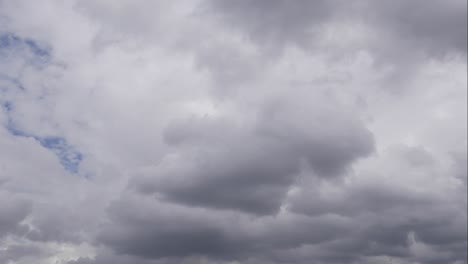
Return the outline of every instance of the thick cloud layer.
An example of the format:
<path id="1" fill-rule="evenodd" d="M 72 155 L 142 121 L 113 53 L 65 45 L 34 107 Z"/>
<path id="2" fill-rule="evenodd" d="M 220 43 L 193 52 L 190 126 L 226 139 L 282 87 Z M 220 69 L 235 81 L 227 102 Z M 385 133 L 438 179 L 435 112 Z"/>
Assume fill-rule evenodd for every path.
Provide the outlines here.
<path id="1" fill-rule="evenodd" d="M 43 1 L 40 5 L 25 1 L 0 1 L 0 263 L 17 264 L 235 264 L 306 263 L 329 264 L 415 264 L 467 264 L 467 93 L 466 68 L 467 9 L 465 0 L 356 1 L 210 0 L 184 1 Z"/>

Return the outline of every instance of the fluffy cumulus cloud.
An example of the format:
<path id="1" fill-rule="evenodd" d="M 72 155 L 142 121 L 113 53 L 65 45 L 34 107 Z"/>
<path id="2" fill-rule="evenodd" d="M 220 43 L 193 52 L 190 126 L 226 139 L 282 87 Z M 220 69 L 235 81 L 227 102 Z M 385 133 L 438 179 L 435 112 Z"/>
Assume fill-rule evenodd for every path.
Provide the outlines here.
<path id="1" fill-rule="evenodd" d="M 0 0 L 0 264 L 287 264 L 391 264 L 466 264 L 467 254 L 467 61 L 467 0 L 350 1 L 340 0 L 276 0 L 116 1 Z"/>

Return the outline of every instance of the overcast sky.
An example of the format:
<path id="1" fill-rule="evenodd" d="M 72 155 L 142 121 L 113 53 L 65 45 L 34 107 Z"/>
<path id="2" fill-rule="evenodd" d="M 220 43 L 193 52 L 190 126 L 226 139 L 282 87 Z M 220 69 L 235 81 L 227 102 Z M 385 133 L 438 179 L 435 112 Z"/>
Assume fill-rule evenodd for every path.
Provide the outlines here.
<path id="1" fill-rule="evenodd" d="M 467 0 L 192 0 L 168 1 L 128 0 L 0 0 L 0 264 L 467 264 Z"/>

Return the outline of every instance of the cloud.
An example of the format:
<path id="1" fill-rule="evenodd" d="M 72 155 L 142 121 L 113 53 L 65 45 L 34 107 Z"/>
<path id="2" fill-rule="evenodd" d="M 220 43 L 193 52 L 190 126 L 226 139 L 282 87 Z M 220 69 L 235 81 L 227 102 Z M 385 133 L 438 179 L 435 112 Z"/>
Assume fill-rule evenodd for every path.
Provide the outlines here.
<path id="1" fill-rule="evenodd" d="M 27 131 L 23 130 L 16 125 L 16 116 L 19 114 L 16 108 L 16 104 L 12 102 L 17 96 L 24 96 L 23 93 L 27 93 L 30 88 L 21 83 L 15 75 L 22 73 L 19 71 L 10 75 L 6 74 L 2 79 L 6 80 L 6 85 L 2 86 L 5 99 L 1 100 L 3 107 L 3 111 L 7 114 L 6 128 L 12 135 L 23 137 L 30 137 L 35 139 L 44 147 L 51 150 L 55 153 L 66 170 L 75 173 L 78 171 L 79 164 L 82 159 L 82 154 L 67 143 L 66 139 L 56 136 L 39 136 Z M 22 38 L 11 33 L 5 33 L 0 36 L 0 48 L 7 61 L 6 65 L 10 65 L 10 60 L 15 60 L 19 58 L 23 64 L 31 65 L 35 68 L 38 67 L 40 68 L 47 67 L 51 59 L 50 51 L 42 47 L 32 39 Z M 21 112 L 21 104 L 19 108 Z"/>
<path id="2" fill-rule="evenodd" d="M 229 1 L 210 1 L 215 12 L 220 17 L 219 19 L 230 25 L 246 32 L 250 38 L 263 44 L 283 46 L 291 43 L 304 43 L 311 42 L 315 30 L 334 15 L 334 5 L 339 1 L 300 1 L 296 3 L 292 3 L 280 0 L 270 1 L 251 1 L 250 0 L 233 2 Z"/>
<path id="3" fill-rule="evenodd" d="M 466 53 L 466 38 L 467 34 L 466 25 L 466 1 L 453 0 L 449 1 L 405 1 L 377 3 L 373 1 L 357 1 L 352 3 L 345 1 L 301 1 L 294 3 L 280 0 L 276 1 L 254 1 L 246 0 L 233 3 L 229 1 L 212 1 L 210 6 L 218 16 L 219 20 L 246 33 L 253 40 L 267 46 L 272 44 L 281 47 L 291 44 L 302 46 L 311 46 L 321 37 L 319 33 L 329 24 L 346 22 L 364 26 L 370 29 L 372 34 L 382 37 L 382 40 L 392 40 L 394 45 L 389 45 L 377 39 L 374 51 L 395 54 L 408 51 L 417 52 L 416 48 L 422 49 L 430 55 L 444 55 L 448 52 L 461 52 Z"/>
<path id="4" fill-rule="evenodd" d="M 249 210 L 242 214 L 216 208 L 206 209 L 210 204 L 200 205 L 195 202 L 184 205 L 177 205 L 168 201 L 131 190 L 110 208 L 111 221 L 101 236 L 101 241 L 115 249 L 121 254 L 128 254 L 148 259 L 184 259 L 191 264 L 189 257 L 208 255 L 220 261 L 239 260 L 243 262 L 264 260 L 274 263 L 289 261 L 304 263 L 311 259 L 329 263 L 372 261 L 373 256 L 386 255 L 388 259 L 430 262 L 445 261 L 450 263 L 463 259 L 466 254 L 461 250 L 466 244 L 466 215 L 463 209 L 466 204 L 457 198 L 464 192 L 463 186 L 451 186 L 445 175 L 450 175 L 450 165 L 439 175 L 433 175 L 439 165 L 433 164 L 428 153 L 421 149 L 401 146 L 390 149 L 379 159 L 382 163 L 375 172 L 366 166 L 366 171 L 355 172 L 355 176 L 348 176 L 348 182 L 325 181 L 321 178 L 300 177 L 301 181 L 296 190 L 285 202 L 287 210 L 282 210 L 273 216 L 249 216 Z M 421 180 L 424 187 L 417 191 L 404 180 L 409 177 Z M 210 252 L 203 245 L 191 245 L 192 239 L 209 242 L 216 241 L 217 246 L 209 246 Z M 383 164 L 396 167 L 396 171 L 388 175 L 378 175 L 386 172 Z M 166 236 L 173 242 L 159 245 L 160 238 Z M 428 184 L 423 181 L 430 174 L 437 183 Z M 403 178 L 392 176 L 404 172 Z M 421 163 L 421 156 L 425 156 L 426 163 Z M 141 246 L 134 241 L 141 238 Z M 408 154 L 414 158 L 407 159 Z M 202 235 L 203 239 L 195 239 Z"/>
<path id="5" fill-rule="evenodd" d="M 10 234 L 17 234 L 22 235 L 27 230 L 27 226 L 21 224 L 21 222 L 31 213 L 32 207 L 31 202 L 27 200 L 9 197 L 5 193 L 0 193 L 2 200 L 1 208 L 0 229 L 0 237 L 4 237 Z"/>
<path id="6" fill-rule="evenodd" d="M 219 118 L 192 118 L 172 124 L 165 131 L 166 142 L 174 148 L 171 155 L 157 166 L 145 170 L 142 177 L 135 176 L 135 188 L 143 193 L 160 195 L 165 199 L 194 205 L 230 209 L 238 209 L 256 214 L 270 214 L 278 211 L 287 192 L 294 183 L 301 169 L 301 161 L 304 159 L 320 177 L 337 177 L 347 169 L 348 165 L 357 159 L 370 154 L 373 149 L 373 142 L 371 133 L 365 129 L 359 121 L 319 103 L 311 106 L 297 102 L 293 104 L 283 98 L 278 102 L 267 103 L 262 109 L 253 124 L 241 122 L 237 125 L 235 120 Z M 314 111 L 314 114 L 302 115 L 301 113 Z"/>
<path id="7" fill-rule="evenodd" d="M 370 1 L 368 6 L 372 11 L 372 20 L 392 34 L 399 40 L 400 45 L 408 45 L 422 49 L 430 55 L 440 56 L 452 52 L 461 52 L 466 54 L 467 44 L 467 30 L 465 25 L 467 21 L 467 14 L 466 1 L 433 1 L 429 2 L 425 1 L 401 1 L 391 4 L 387 2 L 379 5 Z M 400 50 L 406 49 L 402 46 Z"/>
<path id="8" fill-rule="evenodd" d="M 45 1 L 39 6 L 22 0 L 0 2 L 0 212 L 0 262 L 23 264 L 215 264 L 316 263 L 320 264 L 437 263 L 466 264 L 467 123 L 466 56 L 466 1 L 453 0 L 409 1 L 302 1 L 264 0 L 218 1 L 205 0 L 171 3 L 139 1 Z"/>

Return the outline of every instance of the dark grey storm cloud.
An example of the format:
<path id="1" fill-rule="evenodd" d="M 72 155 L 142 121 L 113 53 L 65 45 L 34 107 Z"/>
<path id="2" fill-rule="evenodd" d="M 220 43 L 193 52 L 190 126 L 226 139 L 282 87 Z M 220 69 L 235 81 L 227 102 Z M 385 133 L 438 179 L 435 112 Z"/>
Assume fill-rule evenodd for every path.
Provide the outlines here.
<path id="1" fill-rule="evenodd" d="M 110 213 L 113 224 L 105 227 L 100 235 L 100 240 L 120 253 L 140 256 L 146 258 L 179 257 L 185 257 L 193 255 L 206 255 L 214 257 L 230 258 L 235 257 L 247 246 L 245 237 L 242 241 L 235 237 L 239 235 L 234 226 L 230 228 L 219 219 L 214 219 L 209 215 L 210 211 L 201 210 L 179 207 L 172 207 L 166 208 L 162 207 L 155 201 L 150 205 L 131 199 L 114 202 L 110 209 Z M 145 209 L 154 212 L 150 215 L 144 214 Z"/>
<path id="2" fill-rule="evenodd" d="M 99 239 L 105 244 L 110 246 L 119 253 L 139 256 L 146 259 L 151 259 L 196 256 L 208 256 L 218 261 L 241 260 L 245 261 L 256 255 L 268 254 L 271 250 L 297 247 L 304 244 L 319 243 L 332 240 L 350 231 L 352 227 L 350 222 L 339 217 L 327 216 L 312 218 L 303 216 L 283 217 L 278 218 L 274 217 L 254 218 L 243 216 L 238 216 L 232 219 L 232 213 L 209 210 L 198 207 L 192 208 L 161 203 L 147 198 L 131 195 L 114 203 L 110 210 L 111 219 L 112 223 L 104 227 Z M 150 211 L 154 213 L 148 214 L 144 213 Z"/>
<path id="3" fill-rule="evenodd" d="M 321 263 L 382 263 L 378 260 L 371 261 L 365 259 L 383 255 L 403 263 L 419 262 L 424 263 L 461 263 L 466 257 L 466 203 L 460 202 L 455 196 L 435 195 L 423 191 L 418 193 L 404 187 L 388 186 L 386 182 L 374 182 L 351 184 L 335 182 L 331 191 L 324 185 L 331 184 L 317 177 L 312 184 L 300 184 L 302 190 L 291 202 L 292 214 L 260 217 L 240 216 L 230 220 L 231 212 L 205 208 L 211 204 L 188 204 L 189 207 L 171 204 L 153 197 L 135 193 L 131 190 L 110 208 L 111 221 L 103 230 L 99 241 L 114 248 L 118 253 L 139 256 L 146 260 L 155 259 L 194 256 L 211 256 L 218 263 L 235 259 L 247 263 L 261 263 L 262 258 L 267 263 L 307 263 L 312 259 Z M 431 163 L 430 154 L 419 148 L 403 148 L 395 150 L 402 159 L 395 164 L 405 169 L 408 175 L 421 172 L 430 174 L 431 170 L 427 163 Z M 463 195 L 463 188 L 454 190 Z M 396 154 L 390 152 L 384 159 Z M 242 190 L 237 194 L 245 195 Z M 196 263 L 188 259 L 187 263 Z M 306 181 L 311 179 L 301 178 Z"/>
<path id="4" fill-rule="evenodd" d="M 166 129 L 165 139 L 174 149 L 176 158 L 149 169 L 136 176 L 129 190 L 130 194 L 111 207 L 111 220 L 99 240 L 122 254 L 128 254 L 150 259 L 196 256 L 210 256 L 220 261 L 236 259 L 246 261 L 253 256 L 280 263 L 294 260 L 299 263 L 307 263 L 311 258 L 326 263 L 346 263 L 364 261 L 365 257 L 384 255 L 402 260 L 411 260 L 431 263 L 457 261 L 466 255 L 462 249 L 466 243 L 466 216 L 463 212 L 463 204 L 425 192 L 419 193 L 402 186 L 389 186 L 384 182 L 367 182 L 341 186 L 340 181 L 334 183 L 336 189 L 328 191 L 324 185 L 332 172 L 339 173 L 350 161 L 368 153 L 372 148 L 372 138 L 368 131 L 358 127 L 359 121 L 343 120 L 344 112 L 335 118 L 332 110 L 322 107 L 316 109 L 310 120 L 294 109 L 301 109 L 300 105 L 289 105 L 288 111 L 277 105 L 273 108 L 268 104 L 265 111 L 269 114 L 260 114 L 254 125 L 240 129 L 227 120 L 212 120 L 208 117 L 175 122 Z M 430 173 L 435 161 L 431 154 L 421 147 L 400 147 L 386 155 L 396 158 L 394 165 L 405 170 L 400 173 Z M 292 198 L 288 207 L 294 213 L 288 217 L 269 217 L 264 214 L 278 214 L 286 194 L 295 183 L 302 190 Z M 411 245 L 419 243 L 437 248 L 439 256 L 413 255 Z M 234 223 L 223 217 L 233 213 L 221 209 L 234 209 L 261 216 L 244 216 Z M 299 176 L 301 156 L 309 164 L 310 172 Z M 311 247 L 303 258 L 295 255 L 293 248 Z M 325 122 L 316 122 L 325 114 L 329 119 Z M 320 166 L 341 169 L 329 171 Z M 322 142 L 314 143 L 314 137 L 320 138 Z M 288 132 L 282 132 L 284 127 L 290 128 Z M 171 201 L 183 205 L 171 205 Z M 149 204 L 155 208 L 144 208 Z M 150 215 L 143 212 L 156 212 Z M 166 210 L 174 212 L 167 215 Z"/>
<path id="5" fill-rule="evenodd" d="M 234 120 L 210 120 L 210 118 L 193 118 L 170 125 L 165 132 L 165 139 L 174 149 L 174 157 L 163 162 L 152 171 L 146 171 L 142 177 L 136 176 L 134 183 L 139 191 L 149 194 L 161 194 L 161 198 L 192 205 L 231 209 L 238 209 L 256 214 L 269 214 L 278 212 L 287 192 L 299 174 L 304 159 L 319 177 L 336 177 L 343 173 L 350 163 L 371 153 L 373 149 L 373 137 L 360 121 L 336 109 L 337 105 L 331 106 L 323 105 L 318 101 L 308 101 L 318 105 L 301 104 L 299 99 L 294 102 L 283 99 L 279 102 L 269 103 L 261 110 L 253 124 L 242 124 L 233 125 Z"/>

